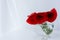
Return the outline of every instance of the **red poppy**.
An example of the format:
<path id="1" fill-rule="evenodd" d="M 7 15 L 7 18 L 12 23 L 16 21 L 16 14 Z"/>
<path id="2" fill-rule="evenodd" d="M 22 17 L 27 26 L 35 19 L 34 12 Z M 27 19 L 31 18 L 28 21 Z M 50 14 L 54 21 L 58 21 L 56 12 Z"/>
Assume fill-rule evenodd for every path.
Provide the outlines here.
<path id="1" fill-rule="evenodd" d="M 27 23 L 32 24 L 37 24 L 36 18 L 37 14 L 35 12 L 33 13 L 30 15 L 29 15 L 27 20 L 26 21 Z"/>
<path id="2" fill-rule="evenodd" d="M 41 24 L 45 22 L 46 20 L 46 13 L 44 12 L 41 13 L 41 12 L 37 13 L 32 13 L 32 14 L 28 16 L 27 23 L 32 24 Z"/>
<path id="3" fill-rule="evenodd" d="M 57 12 L 54 7 L 51 11 L 47 12 L 47 20 L 50 22 L 56 21 L 55 20 L 57 17 Z"/>
<path id="4" fill-rule="evenodd" d="M 46 13 L 44 12 L 39 12 L 37 15 L 36 19 L 38 24 L 41 24 L 45 22 L 46 20 Z"/>

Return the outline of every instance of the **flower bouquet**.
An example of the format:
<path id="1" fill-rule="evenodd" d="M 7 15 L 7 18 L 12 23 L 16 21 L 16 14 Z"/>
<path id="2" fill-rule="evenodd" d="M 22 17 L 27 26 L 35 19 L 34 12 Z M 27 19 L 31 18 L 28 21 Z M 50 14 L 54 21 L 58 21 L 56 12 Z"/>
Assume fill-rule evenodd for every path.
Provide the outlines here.
<path id="1" fill-rule="evenodd" d="M 57 12 L 55 8 L 51 9 L 50 11 L 44 12 L 37 12 L 39 13 L 35 12 L 30 15 L 28 15 L 28 17 L 26 21 L 28 23 L 32 25 L 37 25 L 37 24 L 41 27 L 43 31 L 46 35 L 47 36 L 49 36 L 53 31 L 54 25 L 52 24 L 48 24 L 48 22 L 51 23 L 55 21 L 57 17 Z M 43 38 L 40 40 L 47 40 L 47 38 Z M 51 25 L 51 27 L 48 26 Z"/>

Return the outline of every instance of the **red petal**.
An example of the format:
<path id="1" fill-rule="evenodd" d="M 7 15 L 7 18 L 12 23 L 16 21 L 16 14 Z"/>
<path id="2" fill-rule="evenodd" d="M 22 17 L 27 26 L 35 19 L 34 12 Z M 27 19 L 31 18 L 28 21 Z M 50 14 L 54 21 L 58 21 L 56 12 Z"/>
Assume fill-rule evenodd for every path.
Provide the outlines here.
<path id="1" fill-rule="evenodd" d="M 32 24 L 37 24 L 36 17 L 37 14 L 35 12 L 33 13 L 30 15 L 29 15 L 27 20 L 26 21 L 27 23 Z"/>
<path id="2" fill-rule="evenodd" d="M 55 21 L 55 20 L 57 17 L 57 12 L 55 8 L 54 8 L 48 13 L 47 11 L 47 14 L 52 14 L 50 19 L 48 16 L 48 21 L 51 22 Z"/>

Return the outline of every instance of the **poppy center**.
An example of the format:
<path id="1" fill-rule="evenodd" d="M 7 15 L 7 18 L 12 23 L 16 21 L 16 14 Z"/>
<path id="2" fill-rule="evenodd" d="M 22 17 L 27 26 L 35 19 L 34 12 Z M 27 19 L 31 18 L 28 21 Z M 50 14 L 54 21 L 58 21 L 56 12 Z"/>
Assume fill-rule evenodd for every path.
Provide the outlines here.
<path id="1" fill-rule="evenodd" d="M 37 15 L 37 19 L 39 20 L 40 19 L 44 17 L 40 15 L 39 15 Z"/>
<path id="2" fill-rule="evenodd" d="M 49 18 L 53 17 L 53 13 L 49 12 L 47 16 L 49 17 L 47 18 Z"/>

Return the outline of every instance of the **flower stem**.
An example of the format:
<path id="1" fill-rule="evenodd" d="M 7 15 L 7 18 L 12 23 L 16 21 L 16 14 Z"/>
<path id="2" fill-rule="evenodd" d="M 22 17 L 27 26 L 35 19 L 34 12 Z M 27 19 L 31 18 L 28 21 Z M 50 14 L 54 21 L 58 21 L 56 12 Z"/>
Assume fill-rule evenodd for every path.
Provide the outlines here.
<path id="1" fill-rule="evenodd" d="M 41 25 L 42 30 L 44 31 L 46 35 L 48 35 L 52 33 L 53 29 L 50 28 L 47 23 L 45 23 Z"/>

